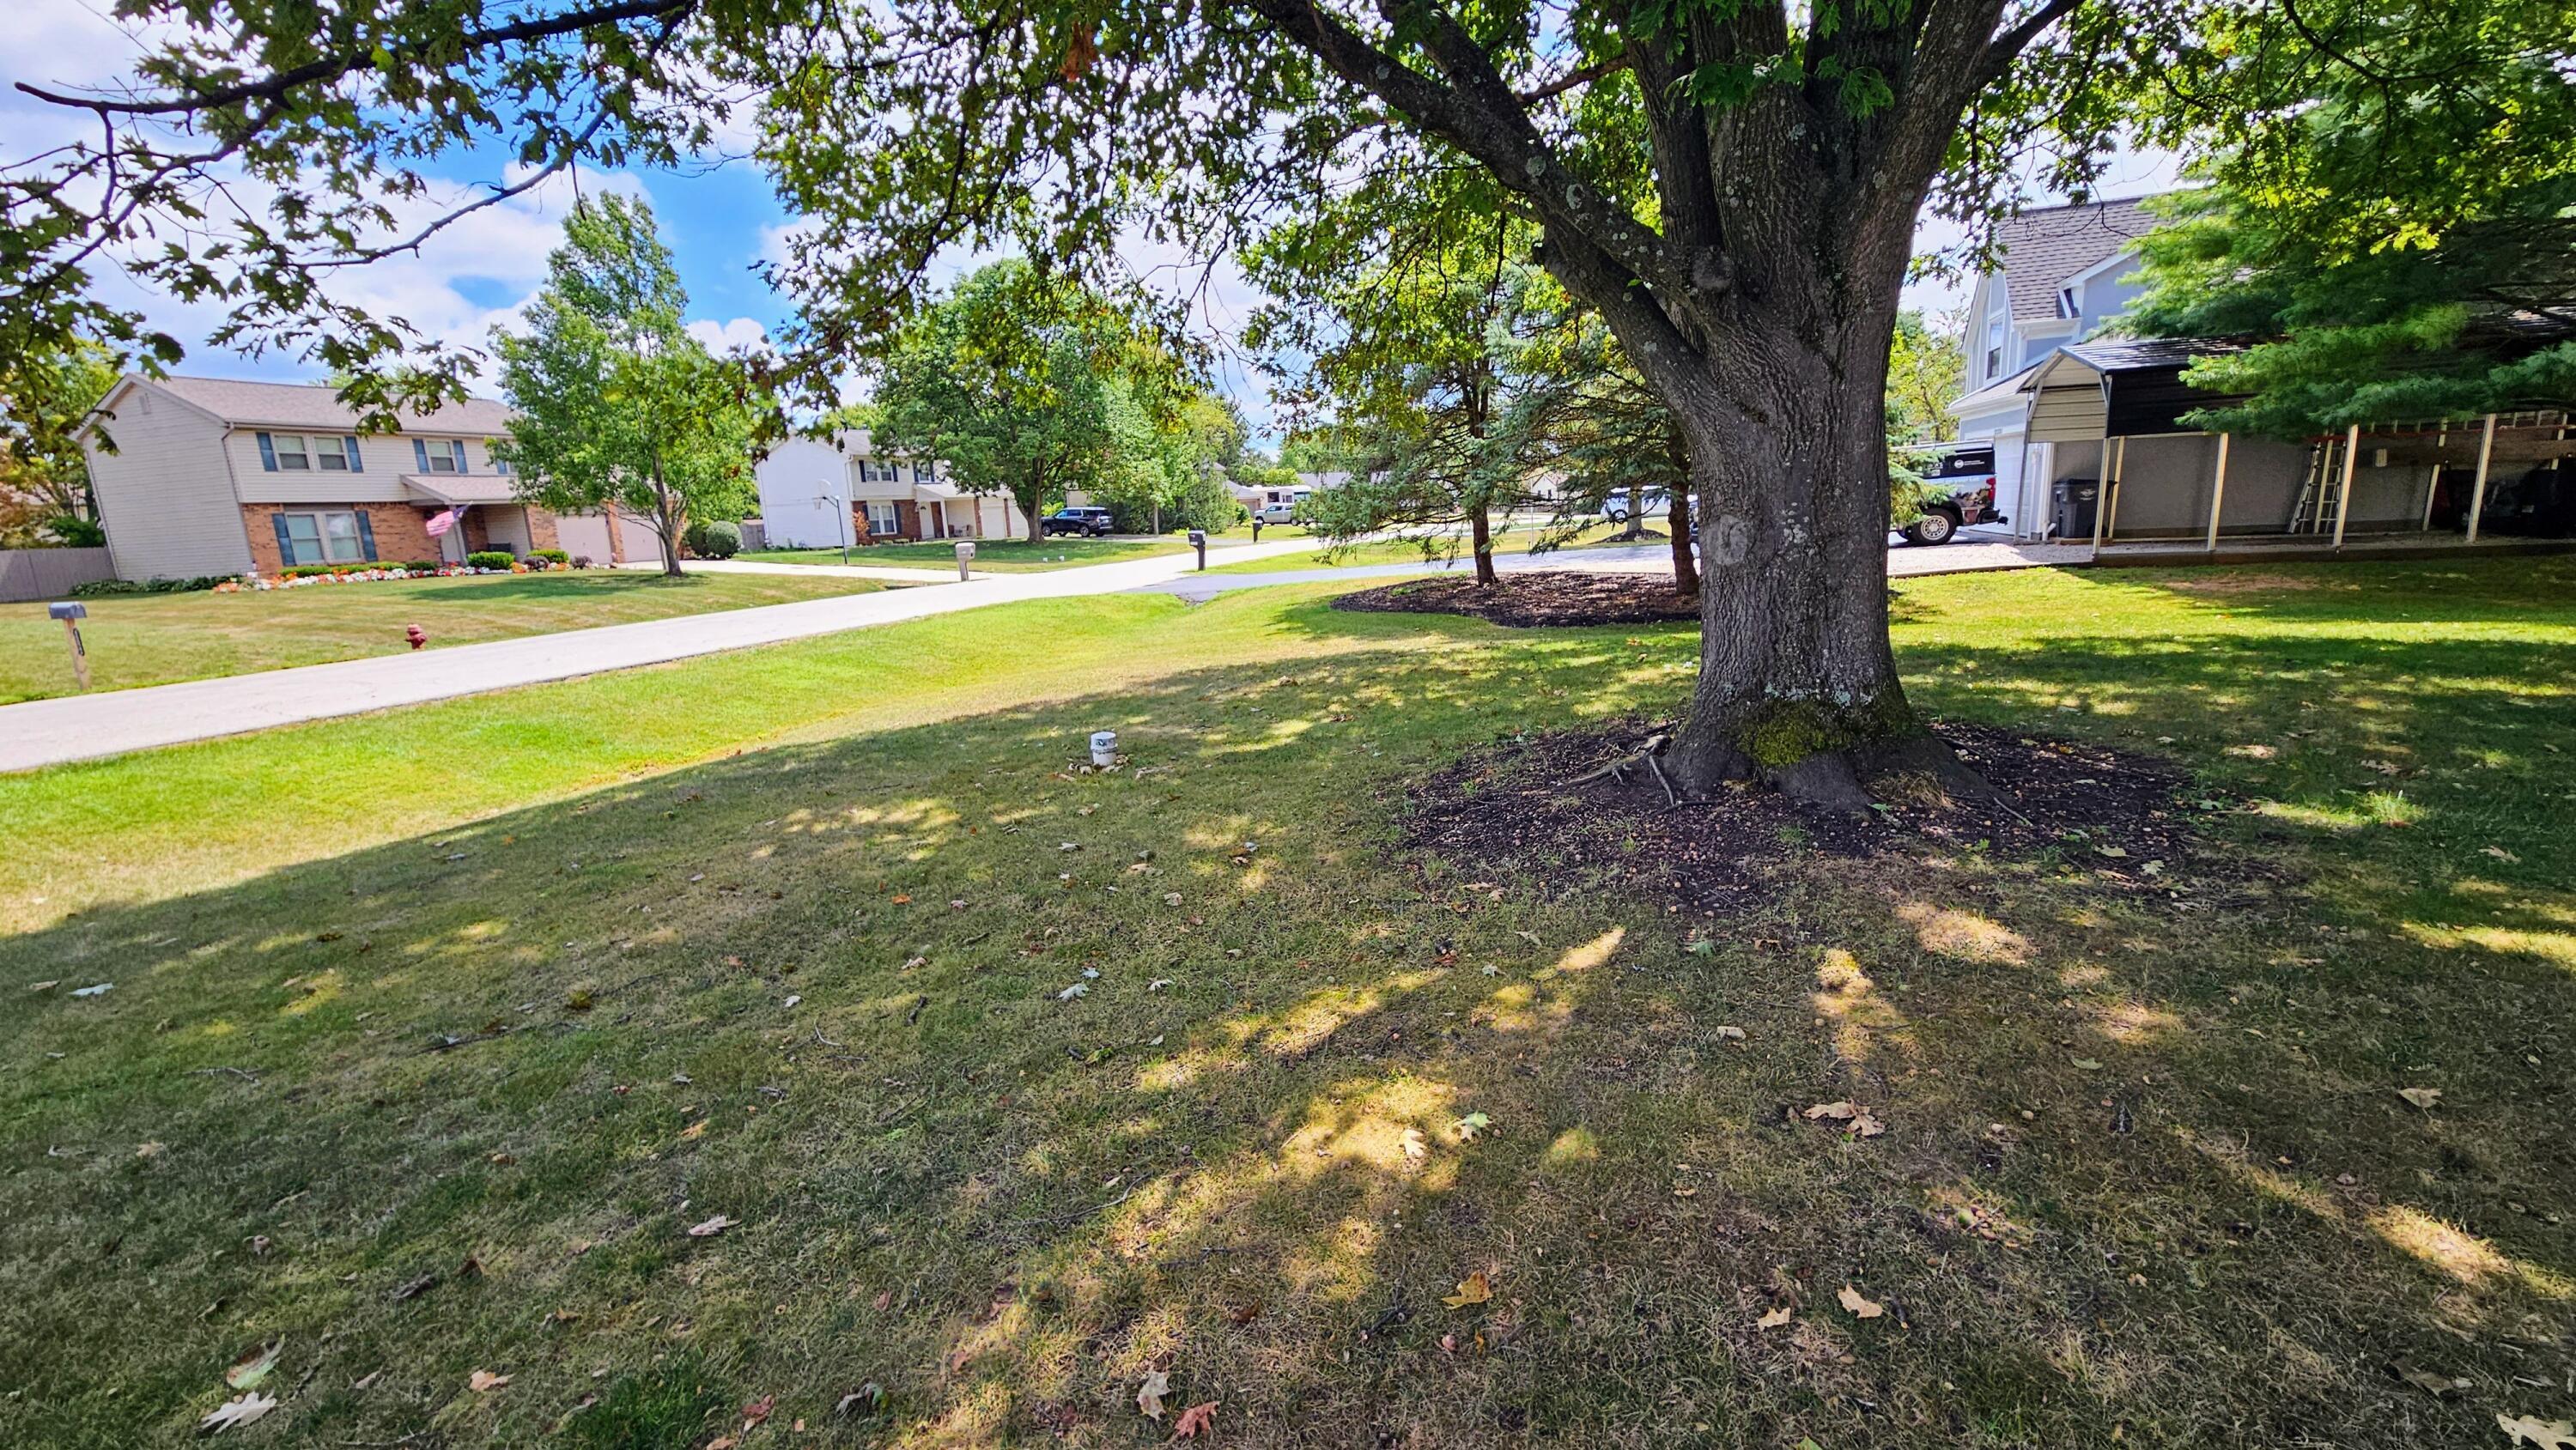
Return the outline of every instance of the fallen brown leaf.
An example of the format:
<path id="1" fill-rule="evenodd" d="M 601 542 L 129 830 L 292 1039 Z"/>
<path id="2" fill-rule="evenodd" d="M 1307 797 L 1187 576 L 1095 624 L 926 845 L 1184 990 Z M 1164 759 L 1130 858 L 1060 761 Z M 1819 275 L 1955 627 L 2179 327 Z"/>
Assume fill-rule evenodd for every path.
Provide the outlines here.
<path id="1" fill-rule="evenodd" d="M 692 1237 L 710 1237 L 720 1234 L 730 1228 L 738 1225 L 739 1221 L 722 1214 L 718 1215 L 688 1228 L 686 1234 Z"/>
<path id="2" fill-rule="evenodd" d="M 477 1369 L 469 1376 L 469 1387 L 478 1392 L 488 1392 L 505 1386 L 511 1382 L 511 1376 L 504 1374 L 497 1374 L 487 1370 Z"/>
<path id="3" fill-rule="evenodd" d="M 1458 1284 L 1456 1293 L 1443 1299 L 1445 1305 L 1453 1309 L 1489 1302 L 1492 1296 L 1490 1283 L 1486 1273 L 1480 1270 L 1472 1273 Z"/>
<path id="4" fill-rule="evenodd" d="M 1213 1434 L 1213 1420 L 1220 1403 L 1211 1401 L 1183 1409 L 1174 1422 L 1173 1441 L 1194 1438 L 1204 1431 Z"/>
<path id="5" fill-rule="evenodd" d="M 1861 1319 L 1872 1319 L 1883 1316 L 1884 1305 L 1869 1300 L 1848 1284 L 1844 1284 L 1837 1295 L 1838 1301 L 1844 1309 Z"/>
<path id="6" fill-rule="evenodd" d="M 1760 1329 L 1776 1328 L 1789 1323 L 1793 1317 L 1793 1311 L 1785 1305 L 1781 1305 L 1767 1312 L 1757 1319 L 1756 1327 Z"/>
<path id="7" fill-rule="evenodd" d="M 1164 1398 L 1169 1388 L 1168 1372 L 1161 1370 L 1151 1370 L 1145 1374 L 1137 1392 L 1136 1399 L 1140 1413 L 1149 1418 L 1160 1420 L 1164 1413 Z"/>
<path id="8" fill-rule="evenodd" d="M 2576 1450 L 2576 1426 L 2566 1421 L 2544 1422 L 2534 1416 L 2508 1417 L 2498 1412 L 2496 1419 L 2498 1426 L 2516 1446 L 2527 1443 L 2539 1450 Z"/>

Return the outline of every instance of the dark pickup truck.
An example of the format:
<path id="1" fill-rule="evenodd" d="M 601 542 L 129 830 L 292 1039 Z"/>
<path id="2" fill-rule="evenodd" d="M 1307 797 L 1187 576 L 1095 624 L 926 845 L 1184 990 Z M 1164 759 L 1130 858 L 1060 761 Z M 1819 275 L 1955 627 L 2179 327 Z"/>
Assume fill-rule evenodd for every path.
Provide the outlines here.
<path id="1" fill-rule="evenodd" d="M 1916 456 L 1928 494 L 1925 515 L 1900 531 L 1907 542 L 1924 546 L 1950 543 L 1960 528 L 1968 524 L 2010 522 L 1995 506 L 1995 451 L 1990 445 L 1949 445 Z"/>

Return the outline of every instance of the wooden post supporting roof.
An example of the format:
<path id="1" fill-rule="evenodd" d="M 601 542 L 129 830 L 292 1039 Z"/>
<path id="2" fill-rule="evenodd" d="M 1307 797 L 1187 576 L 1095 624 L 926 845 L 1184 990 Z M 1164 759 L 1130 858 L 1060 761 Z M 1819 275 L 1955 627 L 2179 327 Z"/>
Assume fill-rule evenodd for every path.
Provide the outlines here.
<path id="1" fill-rule="evenodd" d="M 2103 525 L 2102 542 L 2115 542 L 2120 479 L 2125 470 L 2125 455 L 2128 438 L 2125 434 L 2118 439 L 2104 488 L 2103 509 L 2107 516 Z"/>
<path id="2" fill-rule="evenodd" d="M 2497 414 L 2491 413 L 2485 418 L 2473 485 L 2466 536 L 2466 541 L 2471 544 L 2477 542 L 2489 478 L 2492 453 L 2497 425 Z"/>
<path id="3" fill-rule="evenodd" d="M 2231 435 L 2222 431 L 2218 435 L 2218 450 L 2215 468 L 2214 484 L 2205 541 L 2205 549 L 2213 553 L 2217 546 L 2229 463 Z"/>
<path id="4" fill-rule="evenodd" d="M 2098 473 L 2095 517 L 2093 523 L 2092 547 L 2097 554 L 2104 541 L 2104 531 L 2106 520 L 2111 469 L 2111 440 L 2106 424 L 2105 432 L 2101 441 L 2100 467 Z"/>
<path id="5" fill-rule="evenodd" d="M 2344 544 L 2350 499 L 2357 467 L 2360 425 L 2356 423 L 2350 426 L 2347 436 L 2336 507 L 2337 515 L 2333 538 L 2333 547 L 2339 550 Z"/>

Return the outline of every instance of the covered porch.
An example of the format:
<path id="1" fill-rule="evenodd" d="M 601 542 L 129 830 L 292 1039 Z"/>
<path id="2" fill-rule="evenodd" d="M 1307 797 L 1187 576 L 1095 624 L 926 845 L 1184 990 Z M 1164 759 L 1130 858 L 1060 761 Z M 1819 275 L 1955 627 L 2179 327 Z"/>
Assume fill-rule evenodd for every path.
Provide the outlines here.
<path id="1" fill-rule="evenodd" d="M 2369 549 L 2472 547 L 2494 533 L 2529 539 L 2567 532 L 2563 462 L 2576 448 L 2565 410 L 2537 410 L 2475 418 L 2361 425 L 2298 443 L 2187 428 L 2181 415 L 2228 400 L 2182 383 L 2180 373 L 2192 360 L 2225 350 L 2223 343 L 2153 340 L 2087 343 L 2059 349 L 2019 380 L 2026 402 L 2022 467 L 2042 487 L 2049 532 L 2068 542 L 2086 540 L 2097 550 L 2149 556 L 2249 551 L 2266 558 Z"/>
<path id="2" fill-rule="evenodd" d="M 538 541 L 537 511 L 519 500 L 507 476 L 452 474 L 408 474 L 400 476 L 408 501 L 421 511 L 423 528 L 439 515 L 454 509 L 457 516 L 454 525 L 432 539 L 440 563 L 461 564 L 469 553 L 503 549 L 520 558 L 539 547 L 552 547 L 552 540 Z"/>

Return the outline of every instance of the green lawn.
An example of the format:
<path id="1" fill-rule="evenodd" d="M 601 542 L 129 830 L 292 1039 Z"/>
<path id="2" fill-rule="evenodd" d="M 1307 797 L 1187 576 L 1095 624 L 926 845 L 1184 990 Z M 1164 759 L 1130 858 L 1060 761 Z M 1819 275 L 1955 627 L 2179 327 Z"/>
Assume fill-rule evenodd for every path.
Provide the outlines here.
<path id="1" fill-rule="evenodd" d="M 1331 612 L 1331 586 L 1026 604 L 0 779 L 0 1153 L 0 1337 L 12 1346 L 0 1444 L 59 1447 L 186 1443 L 237 1359 L 278 1344 L 269 1418 L 225 1439 L 249 1445 L 1150 1445 L 1172 1438 L 1134 1402 L 1152 1367 L 1233 1446 L 2501 1446 L 2496 1415 L 2576 1419 L 2576 1139 L 2566 1132 L 2576 1020 L 2576 563 L 2553 560 L 1953 576 L 1898 585 L 1899 661 L 1924 708 L 2171 757 L 2221 857 L 2146 890 L 2080 843 L 2031 858 L 1934 845 L 1857 862 L 1784 840 L 1775 892 L 1728 917 L 1684 920 L 1567 862 L 1544 880 L 1472 877 L 1397 849 L 1407 790 L 1433 768 L 1526 731 L 1675 708 L 1695 666 L 1687 628 L 1508 633 L 1467 620 Z M 1866 1104 L 1887 1132 L 1851 1139 L 1787 1114 L 1835 1098 Z M 1132 768 L 1079 774 L 1084 734 L 1117 728 Z M 1491 1300 L 1443 1305 L 1476 1272 Z M 2390 1369 L 2467 1387 L 2440 1399 Z"/>
<path id="2" fill-rule="evenodd" d="M 972 568 L 981 572 L 998 573 L 1043 571 L 1185 552 L 1189 547 L 1184 538 L 1134 539 L 1094 539 L 1064 537 L 1033 544 L 1025 540 L 979 540 Z M 851 564 L 953 572 L 955 566 L 953 542 L 882 544 L 848 551 Z M 792 564 L 842 564 L 841 549 L 751 550 L 738 555 L 741 559 Z"/>
<path id="3" fill-rule="evenodd" d="M 317 585 L 259 593 L 114 596 L 89 600 L 83 630 L 95 689 L 109 690 L 403 652 L 406 625 L 420 624 L 431 648 L 868 591 L 885 586 L 858 580 L 785 576 L 693 574 L 676 581 L 633 571 L 586 571 L 537 575 L 494 575 Z M 63 630 L 40 603 L 0 605 L 0 704 L 75 692 Z"/>

